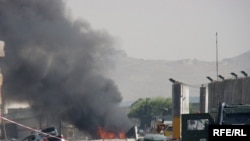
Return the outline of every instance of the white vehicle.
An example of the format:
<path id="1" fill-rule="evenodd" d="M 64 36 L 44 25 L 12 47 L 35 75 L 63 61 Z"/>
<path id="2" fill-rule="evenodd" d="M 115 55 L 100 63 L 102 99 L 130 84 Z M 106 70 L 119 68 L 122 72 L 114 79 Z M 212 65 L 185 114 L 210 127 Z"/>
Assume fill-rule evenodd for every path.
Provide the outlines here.
<path id="1" fill-rule="evenodd" d="M 59 135 L 55 127 L 50 127 L 48 128 L 43 129 L 39 132 L 35 132 L 28 136 L 23 139 L 22 141 L 65 141 L 62 135 Z"/>
<path id="2" fill-rule="evenodd" d="M 159 134 L 146 134 L 144 137 L 143 141 L 167 141 L 167 137 L 163 135 Z"/>

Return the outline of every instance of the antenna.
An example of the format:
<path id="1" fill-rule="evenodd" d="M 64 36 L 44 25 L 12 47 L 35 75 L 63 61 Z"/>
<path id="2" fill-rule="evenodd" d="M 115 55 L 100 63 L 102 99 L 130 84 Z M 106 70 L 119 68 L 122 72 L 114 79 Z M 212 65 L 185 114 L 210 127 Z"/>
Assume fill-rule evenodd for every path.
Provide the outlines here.
<path id="1" fill-rule="evenodd" d="M 216 73 L 217 75 L 216 76 L 218 82 L 218 44 L 217 35 L 217 31 L 216 34 Z"/>

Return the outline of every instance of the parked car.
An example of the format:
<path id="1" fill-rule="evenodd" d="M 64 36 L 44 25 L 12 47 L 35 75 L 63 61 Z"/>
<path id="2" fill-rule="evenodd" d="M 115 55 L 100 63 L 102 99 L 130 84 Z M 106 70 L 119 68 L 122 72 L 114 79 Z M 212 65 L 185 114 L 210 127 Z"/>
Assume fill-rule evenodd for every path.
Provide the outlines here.
<path id="1" fill-rule="evenodd" d="M 168 125 L 165 130 L 165 136 L 170 137 L 172 137 L 173 133 L 173 126 L 172 125 Z"/>
<path id="2" fill-rule="evenodd" d="M 47 137 L 42 137 L 44 136 L 39 135 L 39 133 L 34 133 L 24 138 L 22 141 L 48 141 Z"/>
<path id="3" fill-rule="evenodd" d="M 65 138 L 64 140 L 63 135 L 59 135 L 59 133 L 58 133 L 56 128 L 54 127 L 47 127 L 49 128 L 45 128 L 40 131 L 42 132 L 35 132 L 28 136 L 23 139 L 22 141 L 65 141 Z"/>

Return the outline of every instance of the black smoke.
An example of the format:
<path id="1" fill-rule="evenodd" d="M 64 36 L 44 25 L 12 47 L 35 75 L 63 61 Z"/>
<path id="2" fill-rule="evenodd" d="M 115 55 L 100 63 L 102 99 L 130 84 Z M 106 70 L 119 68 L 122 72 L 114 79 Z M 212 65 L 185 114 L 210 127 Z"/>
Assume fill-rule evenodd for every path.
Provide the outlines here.
<path id="1" fill-rule="evenodd" d="M 1 67 L 4 79 L 3 82 L 3 92 L 5 100 L 23 102 L 28 102 L 34 110 L 42 115 L 52 118 L 61 119 L 72 124 L 81 130 L 95 134 L 98 127 L 103 127 L 109 130 L 117 131 L 120 130 L 126 130 L 130 128 L 130 123 L 125 114 L 122 113 L 118 105 L 122 100 L 119 90 L 114 81 L 108 78 L 105 74 L 113 67 L 115 54 L 120 51 L 114 47 L 114 41 L 112 37 L 104 31 L 93 30 L 87 22 L 78 20 L 72 21 L 66 13 L 65 4 L 60 0 L 0 0 L 0 40 L 5 41 L 5 57 L 1 59 Z"/>

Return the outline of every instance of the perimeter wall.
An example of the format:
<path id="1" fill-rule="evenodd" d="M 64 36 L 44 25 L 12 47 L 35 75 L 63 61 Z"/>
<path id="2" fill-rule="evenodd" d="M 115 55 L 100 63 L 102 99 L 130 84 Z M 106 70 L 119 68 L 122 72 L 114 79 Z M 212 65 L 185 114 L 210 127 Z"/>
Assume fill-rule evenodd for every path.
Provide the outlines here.
<path id="1" fill-rule="evenodd" d="M 221 102 L 225 102 L 229 104 L 250 104 L 250 77 L 246 77 L 244 78 L 231 79 L 220 81 L 216 81 L 208 84 L 208 109 L 209 111 L 212 109 L 217 108 L 219 103 Z"/>

